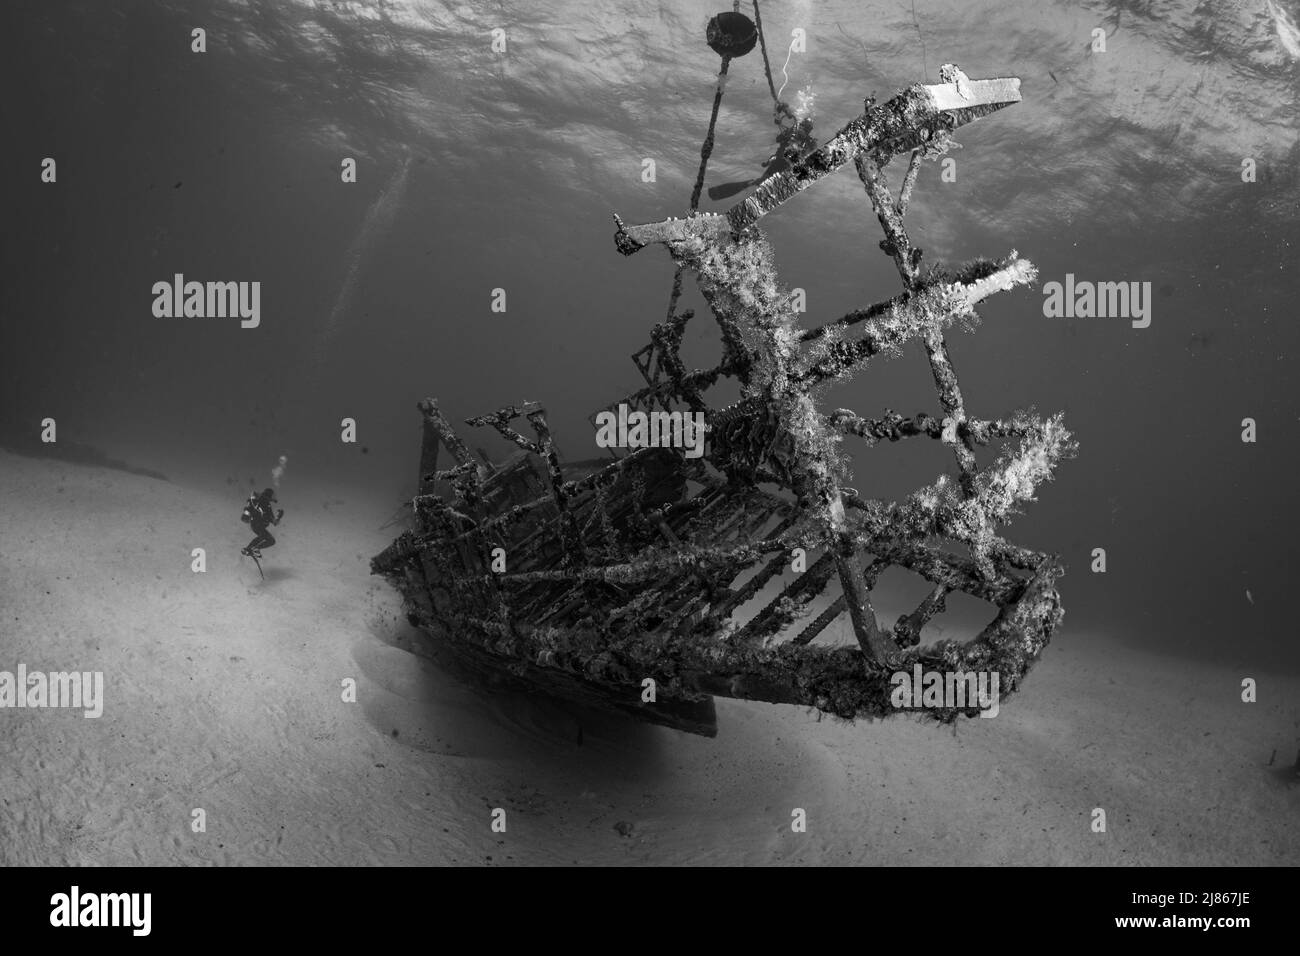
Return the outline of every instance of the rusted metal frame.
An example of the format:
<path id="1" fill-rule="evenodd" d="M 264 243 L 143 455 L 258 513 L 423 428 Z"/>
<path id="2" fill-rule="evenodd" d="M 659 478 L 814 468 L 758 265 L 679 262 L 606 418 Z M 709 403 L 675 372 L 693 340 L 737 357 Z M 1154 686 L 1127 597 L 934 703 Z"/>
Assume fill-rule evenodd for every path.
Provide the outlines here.
<path id="1" fill-rule="evenodd" d="M 661 451 L 659 448 L 644 447 L 638 448 L 610 463 L 600 470 L 581 479 L 564 482 L 565 493 L 571 495 L 585 490 L 592 489 L 599 485 L 606 485 L 616 482 L 631 466 L 640 464 L 641 460 Z"/>
<path id="2" fill-rule="evenodd" d="M 789 642 L 794 646 L 804 646 L 808 644 L 818 636 L 841 614 L 847 609 L 846 597 L 842 593 Z"/>
<path id="3" fill-rule="evenodd" d="M 920 250 L 912 247 L 903 222 L 903 218 L 890 192 L 883 168 L 882 158 L 865 153 L 855 157 L 855 168 L 863 184 L 886 238 L 880 242 L 881 249 L 892 258 L 908 293 L 916 292 L 921 254 Z"/>
<path id="4" fill-rule="evenodd" d="M 735 529 L 727 529 L 727 540 L 735 539 L 752 539 L 758 536 L 767 538 L 776 532 L 768 529 L 774 516 L 768 510 L 752 507 L 752 501 L 751 506 L 747 506 L 744 512 L 741 524 Z"/>
<path id="5" fill-rule="evenodd" d="M 569 495 L 566 490 L 564 476 L 543 409 L 539 407 L 532 407 L 525 412 L 526 417 L 538 437 L 537 446 L 547 465 L 553 497 L 560 516 L 562 530 L 561 535 L 565 550 L 570 562 L 576 564 L 584 562 L 586 557 L 581 533 L 577 524 L 576 517 L 569 507 Z"/>
<path id="6" fill-rule="evenodd" d="M 438 452 L 441 446 L 438 430 L 430 417 L 422 414 L 422 430 L 420 456 L 416 488 L 418 495 L 432 494 L 434 490 L 435 480 L 434 476 L 437 471 Z M 423 412 L 423 401 L 419 406 Z"/>
<path id="7" fill-rule="evenodd" d="M 856 159 L 857 170 L 886 237 L 881 246 L 893 258 L 909 294 L 916 291 L 921 251 L 912 247 L 903 222 L 903 218 L 891 195 L 879 157 L 863 155 Z M 934 326 L 924 331 L 922 337 L 940 401 L 947 417 L 960 425 L 966 417 L 963 399 L 942 329 Z M 978 470 L 978 463 L 968 434 L 959 434 L 950 442 L 959 468 L 959 480 L 964 496 L 970 499 L 976 495 L 975 480 Z"/>
<path id="8" fill-rule="evenodd" d="M 802 449 L 805 460 L 798 462 L 798 468 L 806 477 L 807 490 L 823 514 L 829 515 L 836 562 L 844 588 L 851 593 L 855 628 L 864 647 L 881 654 L 885 649 L 878 636 L 861 581 L 861 568 L 852 568 L 841 558 L 854 547 L 835 517 L 844 515 L 833 468 L 815 438 L 806 439 L 790 427 L 788 415 L 804 416 L 811 399 L 790 376 L 788 347 L 781 339 L 791 323 L 786 306 L 774 288 L 746 288 L 733 277 L 730 283 L 724 270 L 734 265 L 750 270 L 766 262 L 771 252 L 762 236 L 753 236 L 748 243 L 735 239 L 719 238 L 716 249 L 703 256 L 687 243 L 668 245 L 675 259 L 688 262 L 701 277 L 700 288 L 722 324 L 724 318 L 734 322 L 732 306 L 748 317 L 766 344 L 766 351 L 751 353 L 757 366 L 769 365 L 764 371 L 765 379 L 778 384 L 780 392 L 766 395 L 766 402 L 783 402 L 779 419 L 782 431 L 773 434 L 767 451 L 753 463 L 757 465 L 770 455 L 784 432 L 793 449 Z M 777 628 L 788 609 L 788 602 L 770 606 L 736 636 L 743 641 L 775 624 Z M 742 385 L 748 389 L 749 375 L 740 375 Z M 817 567 L 819 576 L 830 563 L 825 561 Z M 743 281 L 754 273 L 747 271 L 738 276 Z M 818 580 L 815 574 L 805 578 L 805 583 Z M 827 573 L 818 590 L 830 579 Z M 728 303 L 729 308 L 723 308 L 719 299 Z M 712 272 L 704 271 L 711 261 Z"/>
<path id="9" fill-rule="evenodd" d="M 553 499 L 548 495 L 512 507 L 507 511 L 485 520 L 479 527 L 483 532 L 497 531 L 505 529 L 511 524 L 525 518 L 529 513 L 544 505 L 553 504 Z M 473 532 L 464 532 L 468 534 Z"/>
<path id="10" fill-rule="evenodd" d="M 750 552 L 733 567 L 729 567 L 721 578 L 715 576 L 705 579 L 706 588 L 689 594 L 689 600 L 679 602 L 667 623 L 667 630 L 675 633 L 690 618 L 700 614 L 710 629 L 715 629 L 728 617 L 733 609 L 748 598 L 740 598 L 725 585 L 758 562 L 759 556 Z M 783 537 L 795 520 L 791 517 L 778 523 L 767 540 L 783 543 Z M 788 560 L 788 549 L 782 546 L 782 551 L 774 556 L 759 574 L 766 579 L 773 564 L 778 568 Z M 756 594 L 764 582 L 751 581 L 741 590 Z M 762 515 L 765 523 L 771 515 Z M 701 621 L 692 626 L 697 628 Z M 721 540 L 717 536 L 711 540 Z M 726 598 L 719 603 L 720 597 Z"/>
<path id="11" fill-rule="evenodd" d="M 960 425 L 965 419 L 966 414 L 963 399 L 955 373 L 952 367 L 945 339 L 941 331 L 935 329 L 928 332 L 923 338 L 941 404 L 949 417 Z M 959 481 L 965 496 L 971 500 L 976 495 L 975 480 L 978 470 L 978 464 L 968 434 L 959 432 L 956 441 L 951 443 L 960 471 Z"/>
<path id="12" fill-rule="evenodd" d="M 909 165 L 900 188 L 900 192 L 896 207 L 897 212 L 900 217 L 905 215 L 910 202 L 911 194 L 917 180 L 921 164 L 925 151 L 919 148 L 912 151 L 909 161 Z"/>
<path id="13" fill-rule="evenodd" d="M 771 508 L 784 515 L 795 509 L 795 502 L 780 497 L 756 485 L 742 486 L 745 493 L 762 499 Z M 736 486 L 730 482 L 710 475 L 706 475 L 696 479 L 708 489 L 712 491 L 721 491 L 725 493 L 736 493 Z M 761 470 L 755 470 L 756 482 L 777 484 L 788 488 L 788 484 L 777 477 Z"/>
<path id="14" fill-rule="evenodd" d="M 681 517 L 681 534 L 693 540 L 698 532 L 706 528 L 707 523 L 711 521 L 716 510 L 722 507 L 736 495 L 736 489 L 724 487 L 720 488 L 706 486 L 702 491 L 687 501 L 691 502 L 691 509 L 679 508 L 674 517 Z M 687 502 L 678 503 L 684 506 Z"/>
<path id="15" fill-rule="evenodd" d="M 898 656 L 898 649 L 880 627 L 871 599 L 870 587 L 867 583 L 856 547 L 850 535 L 842 533 L 836 542 L 835 562 L 847 608 L 860 649 L 871 664 L 881 667 L 893 666 Z"/>
<path id="16" fill-rule="evenodd" d="M 743 525 L 747 516 L 751 514 L 748 503 L 743 496 L 737 496 L 732 502 L 734 509 L 733 513 L 711 531 L 712 540 L 719 543 L 727 542 L 735 530 Z"/>
<path id="17" fill-rule="evenodd" d="M 454 589 L 468 595 L 485 598 L 503 621 L 510 620 L 505 597 L 495 575 L 490 573 L 492 545 L 505 543 L 498 537 L 489 538 L 480 527 L 475 527 L 466 535 L 458 535 L 456 549 L 461 556 L 461 561 L 468 569 L 471 565 L 470 555 L 476 559 L 475 565 L 486 572 L 481 582 L 486 587 L 487 595 L 476 594 L 472 590 L 473 580 L 470 575 L 452 576 Z M 428 548 L 426 552 L 431 551 L 438 555 L 445 554 L 447 549 L 441 548 Z"/>
<path id="18" fill-rule="evenodd" d="M 950 592 L 947 586 L 941 584 L 935 586 L 922 602 L 910 613 L 901 616 L 893 629 L 895 640 L 902 646 L 914 646 L 919 643 L 922 629 L 935 615 L 945 609 L 945 598 Z"/>
<path id="19" fill-rule="evenodd" d="M 820 556 L 728 639 L 734 645 L 752 644 L 761 641 L 788 626 L 794 612 L 806 606 L 823 592 L 836 572 L 835 555 L 828 550 Z"/>
<path id="20" fill-rule="evenodd" d="M 847 609 L 847 600 L 842 592 L 837 598 L 798 634 L 790 641 L 793 646 L 803 646 L 810 643 L 841 614 Z M 887 559 L 875 558 L 864 571 L 864 580 L 868 588 L 873 589 L 880 573 L 891 565 Z"/>
<path id="21" fill-rule="evenodd" d="M 790 562 L 791 558 L 788 550 L 777 554 L 762 568 L 738 589 L 729 589 L 722 603 L 710 611 L 710 618 L 719 622 L 732 614 L 736 608 L 751 600 L 771 579 L 782 573 L 783 568 Z M 771 533 L 768 538 L 781 540 L 797 522 L 797 516 L 791 515 L 781 521 Z"/>
<path id="22" fill-rule="evenodd" d="M 438 437 L 459 465 L 465 465 L 475 462 L 463 440 L 457 435 L 450 423 L 441 412 L 437 401 L 432 398 L 426 398 L 417 405 L 426 424 Z"/>
<path id="23" fill-rule="evenodd" d="M 683 373 L 680 387 L 702 391 L 712 387 L 721 377 L 736 377 L 744 366 L 744 362 L 725 361 L 709 369 L 698 369 Z M 623 397 L 620 401 L 632 407 L 651 407 L 648 402 L 653 399 L 663 404 L 666 395 L 671 398 L 677 386 L 672 380 L 647 387 Z M 589 417 L 589 421 L 595 429 L 595 412 Z M 616 410 L 618 401 L 603 410 Z"/>
<path id="24" fill-rule="evenodd" d="M 873 105 L 824 144 L 784 171 L 767 178 L 744 199 L 727 211 L 726 218 L 732 233 L 739 233 L 798 193 L 868 150 L 886 154 L 895 154 L 917 148 L 957 126 L 1019 100 L 1018 81 L 984 80 L 971 83 L 980 85 L 979 93 L 960 106 L 937 94 L 939 87 L 914 86 L 902 91 L 885 104 Z M 993 88 L 998 83 L 1008 84 L 1004 89 Z"/>
<path id="25" fill-rule="evenodd" d="M 663 628 L 665 633 L 675 635 L 682 633 L 688 626 L 691 619 L 706 614 L 706 609 L 709 605 L 709 595 L 697 592 L 689 594 L 688 599 L 678 604 L 664 623 Z"/>
<path id="26" fill-rule="evenodd" d="M 460 480 L 477 474 L 478 467 L 476 463 L 472 461 L 457 465 L 452 468 L 434 472 L 424 476 L 425 483 L 431 483 L 440 481 L 448 481 L 454 483 Z"/>
<path id="27" fill-rule="evenodd" d="M 727 495 L 708 495 L 704 493 L 700 497 L 706 499 L 698 509 L 683 514 L 676 525 L 684 538 L 694 541 L 706 538 L 711 541 L 715 541 L 713 534 L 713 521 L 718 513 L 734 501 L 734 497 Z"/>
<path id="28" fill-rule="evenodd" d="M 587 599 L 586 590 L 590 583 L 565 577 L 557 580 L 544 580 L 522 585 L 510 580 L 503 582 L 502 586 L 510 595 L 518 618 L 531 621 L 541 621 L 562 610 L 565 605 L 576 597 L 579 602 Z"/>
<path id="29" fill-rule="evenodd" d="M 605 497 L 603 488 L 598 487 L 592 494 L 591 506 L 587 517 L 581 527 L 581 535 L 585 541 L 589 535 L 597 534 L 597 528 L 602 536 L 608 528 L 611 531 L 609 517 L 605 509 Z M 575 510 L 580 511 L 581 505 L 575 502 Z"/>
<path id="30" fill-rule="evenodd" d="M 1033 265 L 1025 260 L 1008 257 L 991 272 L 983 275 L 976 272 L 952 282 L 941 280 L 923 282 L 913 293 L 900 295 L 807 332 L 805 342 L 820 338 L 827 333 L 861 322 L 872 322 L 862 339 L 839 341 L 819 353 L 814 350 L 804 365 L 817 370 L 815 377 L 803 372 L 801 378 L 813 377 L 818 381 L 839 376 L 853 366 L 881 352 L 899 347 L 912 337 L 923 337 L 923 331 L 937 324 L 941 328 L 951 325 L 959 314 L 964 315 L 973 310 L 974 305 L 996 292 L 1031 281 L 1034 274 Z"/>
<path id="31" fill-rule="evenodd" d="M 528 403 L 522 408 L 512 405 L 505 406 L 494 412 L 472 418 L 466 420 L 466 424 L 478 427 L 491 426 L 504 437 L 522 449 L 540 455 L 543 450 L 539 443 L 529 439 L 509 426 L 509 422 L 525 414 L 533 408 L 533 403 Z"/>
<path id="32" fill-rule="evenodd" d="M 657 372 L 667 375 L 677 399 L 684 402 L 694 411 L 708 410 L 700 389 L 686 383 L 687 370 L 680 356 L 680 349 L 686 324 L 695 314 L 690 309 L 658 326 L 652 331 L 652 343 L 657 350 L 656 357 L 658 363 Z M 658 384 L 658 375 L 655 382 L 649 384 Z"/>
<path id="33" fill-rule="evenodd" d="M 790 365 L 789 354 L 778 333 L 787 330 L 781 314 L 760 309 L 759 328 L 769 339 L 767 362 L 776 366 L 768 372 L 772 381 L 780 383 L 780 393 L 769 398 L 783 403 L 779 421 L 792 449 L 790 470 L 805 487 L 794 489 L 796 493 L 811 500 L 827 525 L 828 551 L 819 561 L 831 558 L 839 578 L 860 647 L 868 658 L 883 666 L 895 656 L 896 649 L 882 634 L 871 603 L 870 594 L 856 555 L 856 545 L 844 521 L 844 506 L 833 463 L 830 459 L 828 436 L 807 435 L 791 426 L 791 419 L 816 423 L 815 430 L 825 429 L 808 393 L 808 383 L 800 382 Z M 773 627 L 778 631 L 788 624 L 789 599 L 771 605 L 740 632 L 739 639 L 744 640 Z M 779 438 L 775 436 L 761 460 L 773 460 Z M 815 593 L 820 593 L 829 579 L 828 572 Z M 760 305 L 764 299 L 754 294 L 753 302 Z M 814 580 L 809 570 L 804 577 Z"/>
<path id="34" fill-rule="evenodd" d="M 666 374 L 674 383 L 686 371 L 680 360 L 678 352 L 686 324 L 695 314 L 689 309 L 678 315 L 670 314 L 664 321 L 657 324 L 651 329 L 651 341 L 636 352 L 631 357 L 647 385 L 653 387 L 662 383 Z"/>
<path id="35" fill-rule="evenodd" d="M 920 413 L 910 418 L 891 412 L 881 418 L 875 419 L 862 418 L 848 409 L 838 409 L 827 416 L 830 426 L 845 434 L 863 438 L 869 446 L 886 439 L 892 442 L 908 437 L 925 436 L 936 439 L 942 437 L 943 427 L 942 421 L 926 413 Z"/>
<path id="36" fill-rule="evenodd" d="M 838 331 L 885 314 L 891 309 L 903 305 L 910 297 L 905 293 L 871 305 L 866 308 L 848 313 L 840 318 L 820 326 L 803 330 L 799 337 L 802 344 L 818 340 L 833 330 Z"/>
<path id="37" fill-rule="evenodd" d="M 716 610 L 711 612 L 710 617 L 719 622 L 730 615 L 735 609 L 751 599 L 772 579 L 781 574 L 790 561 L 788 554 L 778 553 L 739 589 L 730 592 Z"/>
<path id="38" fill-rule="evenodd" d="M 968 666 L 991 666 L 999 672 L 1003 694 L 1014 691 L 1030 665 L 1048 641 L 1051 631 L 1062 615 L 1054 581 L 1063 571 L 1055 560 L 1044 561 L 1031 577 L 1021 582 L 1018 592 L 1012 599 L 1001 606 L 997 615 L 974 639 L 960 646 L 963 662 Z"/>
<path id="39" fill-rule="evenodd" d="M 422 460 L 430 437 L 434 436 L 450 452 L 457 463 L 455 468 L 423 474 L 419 483 L 421 490 L 428 490 L 436 481 L 446 480 L 451 482 L 460 500 L 469 508 L 477 508 L 479 489 L 490 472 L 480 463 L 476 462 L 463 441 L 442 413 L 436 400 L 432 398 L 425 398 L 416 405 L 422 415 L 424 434 L 422 441 Z M 433 458 L 436 463 L 436 451 Z"/>
<path id="40" fill-rule="evenodd" d="M 529 615 L 529 619 L 539 625 L 552 624 L 561 622 L 575 610 L 592 608 L 591 592 L 594 585 L 589 581 L 578 581 L 555 597 L 550 607 Z"/>
<path id="41" fill-rule="evenodd" d="M 992 521 L 985 508 L 979 511 L 981 522 L 974 536 L 961 531 L 968 517 L 961 513 L 965 503 L 955 508 L 941 502 L 935 507 L 917 511 L 917 505 L 910 501 L 903 504 L 863 499 L 855 495 L 847 495 L 844 502 L 847 506 L 863 513 L 866 527 L 873 533 L 888 536 L 892 534 L 888 529 L 901 525 L 915 528 L 923 526 L 929 529 L 928 534 L 950 538 L 979 551 L 977 563 L 991 562 L 1008 564 L 1020 570 L 1036 570 L 1048 555 L 1009 542 L 992 531 Z"/>
<path id="42" fill-rule="evenodd" d="M 607 615 L 607 625 L 612 632 L 619 633 L 625 632 L 625 623 L 641 619 L 652 607 L 657 607 L 662 601 L 663 590 L 677 579 L 672 578 L 662 587 L 637 588 L 626 603 L 614 607 Z"/>
<path id="43" fill-rule="evenodd" d="M 891 411 L 881 418 L 871 419 L 861 417 L 848 409 L 838 409 L 827 416 L 831 426 L 846 434 L 862 438 L 872 445 L 881 440 L 897 441 L 903 438 L 923 435 L 935 439 L 943 438 L 943 419 L 922 412 L 909 418 Z M 968 419 L 958 424 L 956 431 L 958 435 L 966 435 L 973 444 L 984 445 L 993 437 L 1022 437 L 1030 431 L 1025 426 L 1006 420 Z"/>
<path id="44" fill-rule="evenodd" d="M 527 572 L 511 572 L 495 576 L 508 585 L 530 584 L 539 581 L 559 581 L 578 580 L 607 581 L 615 583 L 649 580 L 657 573 L 679 569 L 685 574 L 687 569 L 696 567 L 708 570 L 723 567 L 738 560 L 751 561 L 757 555 L 785 549 L 787 545 L 783 540 L 768 539 L 754 543 L 743 543 L 733 546 L 711 547 L 687 545 L 668 551 L 658 551 L 642 559 L 600 565 L 592 564 L 579 568 L 541 569 Z"/>
<path id="45" fill-rule="evenodd" d="M 938 320 L 942 324 L 949 324 L 955 319 L 945 308 L 951 294 L 946 288 L 930 287 L 904 298 L 888 316 L 881 316 L 894 321 L 873 323 L 858 339 L 837 342 L 819 355 L 815 355 L 793 374 L 795 382 L 809 388 L 825 381 L 838 379 L 851 369 L 882 353 L 898 349 L 913 337 L 924 337 L 924 330 L 934 323 L 933 315 L 937 312 L 946 313 Z"/>
<path id="46" fill-rule="evenodd" d="M 541 553 L 545 544 L 557 540 L 554 526 L 546 523 L 541 524 L 512 545 L 512 551 L 517 556 L 512 563 L 515 567 L 525 566 L 532 561 L 545 561 Z M 553 506 L 554 502 L 548 497 L 544 501 Z M 561 557 L 565 554 L 561 540 L 560 547 Z"/>
<path id="47" fill-rule="evenodd" d="M 475 426 L 490 426 L 523 450 L 539 455 L 545 461 L 550 480 L 552 499 L 559 513 L 561 524 L 561 538 L 567 560 L 571 563 L 582 563 L 586 558 L 576 519 L 567 506 L 570 495 L 566 491 L 563 473 L 545 417 L 544 409 L 534 403 L 526 403 L 523 407 L 505 406 L 495 412 L 469 419 L 466 423 Z M 521 416 L 525 416 L 539 438 L 535 441 L 530 440 L 511 427 L 508 423 Z"/>
<path id="48" fill-rule="evenodd" d="M 689 617 L 703 610 L 719 590 L 712 580 L 699 572 L 695 572 L 693 576 L 703 584 L 704 588 L 687 586 L 684 579 L 680 578 L 664 589 L 667 598 L 661 602 L 658 609 L 662 617 L 661 630 L 668 635 L 677 631 Z"/>
<path id="49" fill-rule="evenodd" d="M 519 590 L 516 600 L 521 616 L 536 620 L 544 620 L 573 609 L 562 607 L 566 602 L 564 595 L 577 594 L 580 603 L 585 601 L 592 608 L 609 606 L 608 594 L 592 583 L 593 579 L 585 578 L 574 581 L 572 576 L 563 569 L 559 569 L 559 577 L 538 579 L 531 587 L 526 586 Z M 544 540 L 549 528 L 541 527 L 525 541 Z M 558 581 L 572 582 L 575 587 L 566 589 L 560 595 L 556 594 L 554 584 Z M 591 538 L 605 537 L 606 529 L 603 518 L 601 530 L 592 529 Z M 525 563 L 523 572 L 557 570 L 553 568 L 528 568 Z M 506 582 L 514 590 L 518 578 L 510 578 Z M 590 550 L 583 552 L 591 559 Z M 611 553 L 617 553 L 616 543 Z M 603 548 L 600 556 L 604 560 Z M 584 543 L 588 537 L 583 534 Z"/>
<path id="50" fill-rule="evenodd" d="M 726 233 L 740 235 L 783 203 L 868 150 L 879 156 L 895 155 L 937 143 L 950 131 L 1021 100 L 1018 78 L 1003 78 L 972 80 L 963 76 L 962 80 L 933 85 L 912 85 L 880 106 L 868 99 L 865 111 L 818 148 L 811 151 L 784 170 L 767 178 L 723 215 L 693 213 L 690 217 L 629 226 L 615 213 L 615 247 L 622 255 L 632 255 L 650 243 L 716 238 Z"/>
<path id="51" fill-rule="evenodd" d="M 735 370 L 734 374 L 743 386 L 748 384 L 753 358 L 745 344 L 741 328 L 728 311 L 717 303 L 717 290 L 705 283 L 699 283 L 699 288 L 717 322 L 723 343 L 723 359 L 720 366 Z M 674 381 L 674 388 L 682 388 L 681 380 Z M 683 261 L 673 249 L 674 260 Z"/>
<path id="52" fill-rule="evenodd" d="M 942 584 L 954 591 L 961 591 L 996 605 L 1005 603 L 1018 585 L 1020 580 L 1005 574 L 986 581 L 978 563 L 920 542 L 912 542 L 865 533 L 858 536 L 858 542 L 863 549 L 918 574 L 933 584 Z"/>
<path id="53" fill-rule="evenodd" d="M 1055 560 L 1054 556 L 1015 544 L 995 535 L 987 544 L 988 555 L 993 561 L 1007 564 L 1020 570 L 1035 571 L 1045 562 Z"/>

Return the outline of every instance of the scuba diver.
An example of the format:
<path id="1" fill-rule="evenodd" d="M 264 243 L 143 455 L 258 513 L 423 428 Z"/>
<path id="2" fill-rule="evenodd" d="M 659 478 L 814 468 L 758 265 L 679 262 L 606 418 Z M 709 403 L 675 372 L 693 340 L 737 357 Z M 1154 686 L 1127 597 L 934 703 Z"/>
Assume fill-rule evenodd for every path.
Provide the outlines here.
<path id="1" fill-rule="evenodd" d="M 276 538 L 269 533 L 269 525 L 278 525 L 284 514 L 283 508 L 273 512 L 272 506 L 276 501 L 274 490 L 267 487 L 263 492 L 250 494 L 241 516 L 241 520 L 250 525 L 256 536 L 240 553 L 258 560 L 261 556 L 261 549 L 273 546 Z"/>
<path id="2" fill-rule="evenodd" d="M 763 171 L 754 179 L 720 184 L 709 188 L 707 192 L 710 199 L 716 201 L 727 199 L 751 187 L 756 186 L 767 178 L 786 170 L 806 152 L 817 147 L 812 135 L 813 122 L 811 117 L 799 119 L 786 103 L 780 102 L 774 111 L 774 122 L 778 129 L 775 149 L 765 162 Z"/>

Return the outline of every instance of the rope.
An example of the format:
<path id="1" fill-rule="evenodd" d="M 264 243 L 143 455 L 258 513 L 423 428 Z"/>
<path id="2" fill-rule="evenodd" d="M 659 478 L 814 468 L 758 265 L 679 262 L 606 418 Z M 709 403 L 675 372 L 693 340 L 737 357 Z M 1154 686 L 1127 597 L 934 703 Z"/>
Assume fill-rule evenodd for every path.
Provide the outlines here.
<path id="1" fill-rule="evenodd" d="M 716 124 L 730 60 L 730 56 L 723 56 L 722 60 L 707 134 L 702 146 L 700 166 L 690 202 L 690 208 L 693 212 L 698 209 L 698 205 L 704 182 L 708 160 L 713 149 Z"/>
<path id="2" fill-rule="evenodd" d="M 775 105 L 779 106 L 779 101 L 771 73 L 762 26 L 758 0 L 753 0 L 756 30 L 758 35 L 760 47 L 764 64 L 764 70 L 768 85 Z"/>
<path id="3" fill-rule="evenodd" d="M 708 160 L 713 150 L 716 126 L 727 73 L 729 67 L 730 57 L 724 56 L 721 62 L 708 130 L 701 151 L 701 159 L 690 202 L 690 211 L 697 211 L 706 174 Z M 682 289 L 682 267 L 678 264 L 675 275 L 673 288 L 667 315 L 669 322 L 673 319 Z"/>
<path id="4" fill-rule="evenodd" d="M 690 209 L 696 212 L 702 191 L 708 163 L 714 144 L 716 126 L 725 79 L 728 71 L 730 58 L 723 56 L 717 84 L 708 131 L 701 150 L 701 160 L 690 202 Z M 758 0 L 753 0 L 756 30 L 762 50 L 765 75 L 775 104 L 779 104 L 768 61 L 758 4 Z M 676 267 L 667 315 L 668 322 L 674 318 L 682 290 L 682 265 Z M 739 12 L 741 0 L 733 0 L 733 12 Z"/>

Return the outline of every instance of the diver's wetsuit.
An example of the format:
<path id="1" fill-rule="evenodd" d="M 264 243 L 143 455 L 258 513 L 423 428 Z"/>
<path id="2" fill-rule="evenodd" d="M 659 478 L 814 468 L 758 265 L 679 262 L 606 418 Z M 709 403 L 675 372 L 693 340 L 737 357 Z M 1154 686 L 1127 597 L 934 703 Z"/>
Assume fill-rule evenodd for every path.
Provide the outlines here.
<path id="1" fill-rule="evenodd" d="M 254 505 L 249 523 L 256 536 L 244 549 L 244 553 L 259 552 L 263 549 L 273 546 L 276 540 L 269 530 L 269 525 L 279 523 L 279 516 L 273 513 L 270 506 L 270 500 L 265 498 L 258 498 Z"/>
<path id="2" fill-rule="evenodd" d="M 275 538 L 269 531 L 267 523 L 260 521 L 254 521 L 249 523 L 257 536 L 250 542 L 246 549 L 249 551 L 260 551 L 275 544 Z"/>

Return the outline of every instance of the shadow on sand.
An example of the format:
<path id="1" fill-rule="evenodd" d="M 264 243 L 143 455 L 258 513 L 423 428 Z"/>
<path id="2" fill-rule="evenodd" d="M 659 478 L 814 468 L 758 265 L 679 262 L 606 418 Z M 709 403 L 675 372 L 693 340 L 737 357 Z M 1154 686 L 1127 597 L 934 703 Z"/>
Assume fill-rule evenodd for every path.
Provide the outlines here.
<path id="1" fill-rule="evenodd" d="M 365 709 L 371 724 L 400 743 L 429 752 L 458 756 L 544 762 L 556 769 L 565 768 L 614 781 L 645 777 L 651 780 L 667 757 L 663 746 L 676 732 L 616 714 L 551 697 L 510 679 L 509 675 L 487 675 L 467 665 L 438 641 L 401 621 L 371 624 L 374 641 L 366 641 L 354 648 L 354 657 L 365 675 L 389 693 Z"/>
<path id="2" fill-rule="evenodd" d="M 240 560 L 241 573 L 245 581 L 253 586 L 264 586 L 295 578 L 296 574 L 292 569 L 267 565 L 264 558 L 259 576 L 257 565 L 251 559 L 241 555 Z"/>
<path id="3" fill-rule="evenodd" d="M 0 435 L 0 448 L 20 456 L 32 458 L 46 458 L 121 471 L 162 481 L 169 482 L 166 475 L 150 469 L 138 467 L 111 457 L 99 449 L 82 443 L 62 441 L 46 443 L 34 437 L 21 437 L 10 434 Z"/>

